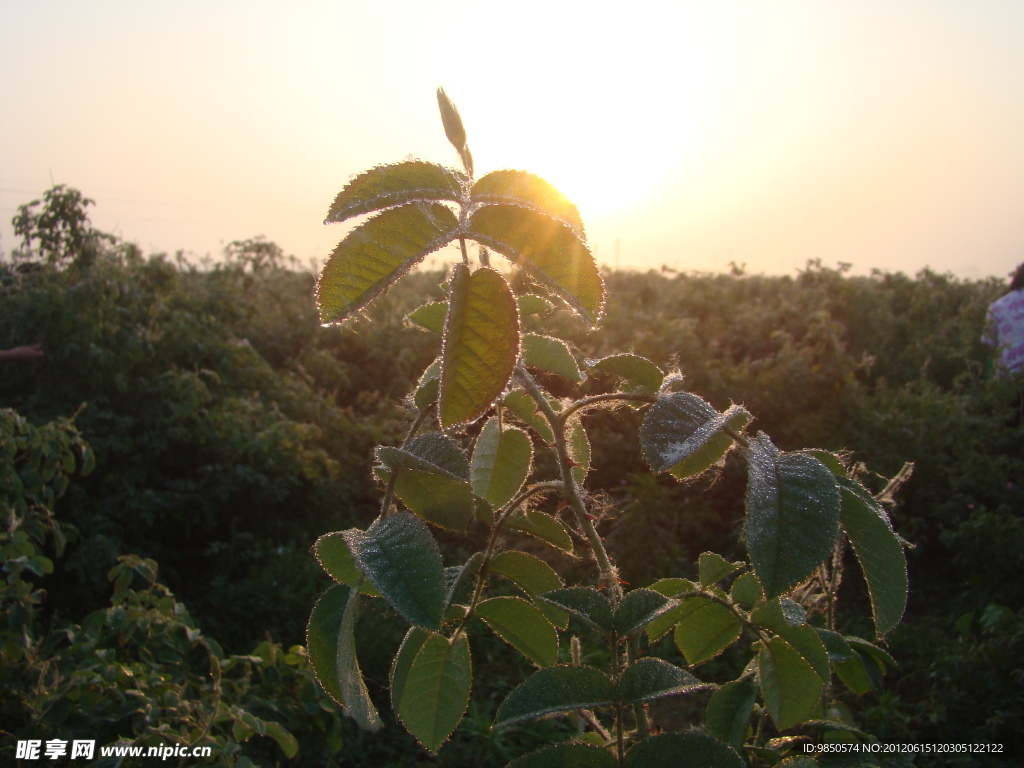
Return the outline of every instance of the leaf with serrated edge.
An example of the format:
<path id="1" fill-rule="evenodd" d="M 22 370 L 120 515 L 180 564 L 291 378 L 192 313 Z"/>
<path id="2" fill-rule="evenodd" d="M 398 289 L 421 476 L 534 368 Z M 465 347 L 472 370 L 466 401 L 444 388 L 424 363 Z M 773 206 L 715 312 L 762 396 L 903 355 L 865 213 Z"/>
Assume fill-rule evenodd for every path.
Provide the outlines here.
<path id="1" fill-rule="evenodd" d="M 460 198 L 460 186 L 457 177 L 448 169 L 436 164 L 415 160 L 388 165 L 378 166 L 354 177 L 337 196 L 331 205 L 324 223 L 335 223 L 369 212 L 411 203 L 444 200 L 458 202 Z"/>
<path id="2" fill-rule="evenodd" d="M 398 704 L 402 696 L 409 671 L 416 656 L 426 641 L 432 634 L 426 630 L 413 626 L 407 632 L 396 654 L 393 659 L 389 674 L 389 684 L 393 709 L 397 710 Z"/>
<path id="3" fill-rule="evenodd" d="M 625 756 L 624 768 L 678 768 L 683 765 L 704 768 L 745 768 L 745 763 L 731 747 L 705 734 L 695 731 L 660 734 L 646 739 L 634 745 Z"/>
<path id="4" fill-rule="evenodd" d="M 321 272 L 317 282 L 316 295 L 321 321 L 325 323 L 339 322 L 351 316 L 406 273 L 417 263 L 452 240 L 458 223 L 452 211 L 439 203 L 408 205 L 381 213 L 356 228 L 335 248 Z"/>
<path id="5" fill-rule="evenodd" d="M 465 530 L 474 513 L 474 501 L 472 491 L 468 483 L 442 475 L 415 470 L 405 469 L 399 473 L 394 486 L 394 493 L 407 507 L 419 517 L 428 522 L 449 530 L 461 531 Z"/>
<path id="6" fill-rule="evenodd" d="M 344 706 L 344 701 L 339 684 L 337 665 L 337 649 L 340 630 L 350 591 L 346 585 L 334 585 L 321 594 L 311 613 L 307 628 L 306 646 L 310 661 L 317 679 L 321 686 L 339 705 Z"/>
<path id="7" fill-rule="evenodd" d="M 621 636 L 627 635 L 646 626 L 651 622 L 674 607 L 676 603 L 655 591 L 641 588 L 633 590 L 626 594 L 615 610 L 614 623 L 616 632 Z"/>
<path id="8" fill-rule="evenodd" d="M 644 658 L 632 663 L 623 674 L 620 683 L 620 697 L 624 703 L 641 703 L 669 696 L 687 693 L 708 688 L 709 684 L 704 683 L 690 673 L 662 659 Z"/>
<path id="9" fill-rule="evenodd" d="M 562 582 L 559 576 L 546 562 L 531 554 L 514 550 L 509 550 L 495 555 L 490 562 L 489 572 L 509 579 L 532 597 L 540 595 L 561 587 Z M 537 606 L 550 623 L 559 629 L 565 629 L 568 625 L 568 613 L 542 601 Z"/>
<path id="10" fill-rule="evenodd" d="M 740 679 L 722 685 L 711 697 L 707 705 L 705 725 L 711 735 L 729 744 L 735 749 L 741 749 L 746 737 L 756 697 L 755 687 L 751 679 Z"/>
<path id="11" fill-rule="evenodd" d="M 664 372 L 655 364 L 646 358 L 630 353 L 620 353 L 611 355 L 596 361 L 590 366 L 594 370 L 605 371 L 638 384 L 654 392 L 658 391 L 664 379 Z"/>
<path id="12" fill-rule="evenodd" d="M 591 460 L 591 449 L 589 437 L 576 415 L 566 425 L 569 454 L 573 464 L 571 471 L 573 478 L 577 485 L 582 486 L 589 471 Z"/>
<path id="13" fill-rule="evenodd" d="M 468 641 L 464 633 L 453 641 L 441 635 L 430 634 L 423 642 L 407 669 L 396 701 L 395 710 L 404 725 L 430 753 L 435 753 L 457 726 L 468 704 L 472 675 Z"/>
<path id="14" fill-rule="evenodd" d="M 564 742 L 548 746 L 512 761 L 506 768 L 618 768 L 618 761 L 608 750 L 596 745 L 579 742 Z"/>
<path id="15" fill-rule="evenodd" d="M 676 645 L 683 653 L 690 665 L 695 665 L 715 656 L 738 639 L 742 631 L 742 623 L 733 612 L 726 607 L 702 595 L 683 599 L 682 604 L 685 611 L 675 629 L 674 638 Z"/>
<path id="16" fill-rule="evenodd" d="M 483 204 L 503 204 L 519 206 L 559 220 L 576 230 L 582 235 L 584 228 L 583 223 L 576 206 L 553 186 L 541 177 L 525 171 L 503 169 L 491 172 L 476 181 L 471 192 L 471 202 Z"/>
<path id="17" fill-rule="evenodd" d="M 748 480 L 744 532 L 752 565 L 769 599 L 785 593 L 807 578 L 832 551 L 838 531 L 839 517 L 839 492 L 834 477 L 820 461 L 805 454 L 779 454 L 764 435 L 758 435 L 748 446 Z"/>
<path id="18" fill-rule="evenodd" d="M 726 560 L 719 554 L 711 552 L 704 552 L 699 555 L 699 573 L 701 587 L 707 588 L 728 576 L 744 564 L 740 563 L 733 563 Z"/>
<path id="19" fill-rule="evenodd" d="M 507 205 L 489 205 L 481 208 L 472 215 L 468 223 L 470 237 L 504 256 L 525 270 L 530 276 L 550 289 L 565 301 L 589 323 L 595 326 L 603 310 L 605 298 L 604 282 L 593 256 L 576 231 L 559 221 L 535 212 Z"/>
<path id="20" fill-rule="evenodd" d="M 349 597 L 340 627 L 337 648 L 337 666 L 339 687 L 345 706 L 346 714 L 353 718 L 362 729 L 375 732 L 384 726 L 370 698 L 357 660 L 355 646 L 355 628 L 360 596 L 353 592 Z"/>
<path id="21" fill-rule="evenodd" d="M 819 708 L 823 689 L 822 680 L 809 663 L 791 645 L 781 638 L 774 637 L 760 649 L 758 659 L 762 695 L 774 722 L 779 730 L 783 730 L 813 717 Z"/>
<path id="22" fill-rule="evenodd" d="M 529 474 L 532 460 L 532 446 L 529 436 L 523 431 L 515 427 L 503 426 L 496 416 L 485 423 L 475 443 L 471 465 L 473 493 L 485 499 L 495 509 L 501 508 L 517 494 Z"/>
<path id="23" fill-rule="evenodd" d="M 446 320 L 442 356 L 442 370 L 438 406 L 440 425 L 445 429 L 472 421 L 482 415 L 501 394 L 508 384 L 519 356 L 519 317 L 515 299 L 504 277 L 495 270 L 484 266 L 471 274 L 465 264 L 459 264 L 453 269 L 449 310 Z"/>
<path id="24" fill-rule="evenodd" d="M 514 597 L 495 597 L 479 603 L 474 610 L 475 615 L 482 619 L 503 639 L 540 667 L 553 666 L 557 660 L 558 638 L 555 629 L 538 608 L 527 601 Z"/>
<path id="25" fill-rule="evenodd" d="M 521 316 L 536 314 L 543 314 L 551 311 L 555 307 L 552 303 L 543 297 L 535 294 L 525 294 L 517 297 L 517 302 Z"/>
<path id="26" fill-rule="evenodd" d="M 409 325 L 441 335 L 442 333 L 447 310 L 447 302 L 430 302 L 419 307 L 407 315 L 405 319 Z"/>
<path id="27" fill-rule="evenodd" d="M 611 633 L 614 627 L 614 621 L 611 604 L 602 593 L 590 587 L 571 587 L 552 590 L 539 598 L 570 612 L 588 625 L 604 633 Z"/>
<path id="28" fill-rule="evenodd" d="M 842 500 L 840 514 L 842 527 L 851 542 L 867 583 L 878 637 L 884 637 L 902 618 L 906 606 L 908 591 L 908 581 L 905 557 L 902 546 L 881 506 L 861 484 L 846 478 L 839 478 Z"/>
<path id="29" fill-rule="evenodd" d="M 583 377 L 576 361 L 565 342 L 554 337 L 531 333 L 524 335 L 522 352 L 524 364 L 530 367 L 557 374 L 571 381 L 581 381 Z"/>
<path id="30" fill-rule="evenodd" d="M 381 597 L 377 591 L 370 582 L 364 578 L 344 539 L 343 532 L 335 532 L 325 534 L 318 538 L 313 547 L 315 556 L 323 569 L 337 582 L 353 587 L 362 580 L 361 593 L 374 597 Z"/>
<path id="31" fill-rule="evenodd" d="M 500 728 L 558 713 L 564 713 L 581 709 L 590 709 L 609 705 L 616 697 L 615 688 L 610 679 L 601 671 L 592 667 L 559 665 L 538 670 L 512 691 L 499 707 L 495 716 L 493 727 Z"/>
<path id="32" fill-rule="evenodd" d="M 733 406 L 724 413 L 720 413 L 700 397 L 687 392 L 678 392 L 662 397 L 648 412 L 640 429 L 640 442 L 646 460 L 655 472 L 670 471 L 679 479 L 701 473 L 721 459 L 732 445 L 733 439 L 725 432 L 726 428 L 738 431 L 749 421 L 750 415 L 740 406 Z"/>
<path id="33" fill-rule="evenodd" d="M 574 550 L 572 539 L 565 527 L 561 522 L 546 513 L 534 510 L 530 510 L 511 515 L 506 523 L 506 529 L 524 532 L 537 538 L 564 552 L 572 554 Z"/>
<path id="34" fill-rule="evenodd" d="M 445 589 L 440 551 L 425 523 L 409 512 L 397 512 L 374 522 L 366 532 L 354 528 L 344 532 L 346 541 L 361 570 L 393 608 L 411 623 L 429 629 L 439 629 L 444 607 Z"/>
<path id="35" fill-rule="evenodd" d="M 525 390 L 518 389 L 512 391 L 503 398 L 503 404 L 528 426 L 532 428 L 547 445 L 554 443 L 554 436 L 549 424 L 539 410 L 536 403 Z"/>

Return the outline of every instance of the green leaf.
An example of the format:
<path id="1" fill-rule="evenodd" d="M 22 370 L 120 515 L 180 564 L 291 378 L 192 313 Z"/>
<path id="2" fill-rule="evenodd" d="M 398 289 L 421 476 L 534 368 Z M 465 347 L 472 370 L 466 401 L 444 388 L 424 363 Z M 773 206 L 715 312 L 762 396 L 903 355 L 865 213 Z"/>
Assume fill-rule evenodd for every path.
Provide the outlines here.
<path id="1" fill-rule="evenodd" d="M 615 610 L 614 621 L 614 627 L 619 636 L 625 636 L 648 625 L 657 618 L 676 606 L 676 602 L 655 591 L 641 588 L 633 590 L 626 594 Z"/>
<path id="2" fill-rule="evenodd" d="M 413 401 L 415 406 L 420 409 L 424 409 L 432 405 L 436 402 L 439 390 L 441 366 L 441 360 L 439 356 L 425 370 L 418 381 L 413 394 Z"/>
<path id="3" fill-rule="evenodd" d="M 338 684 L 346 712 L 363 730 L 376 731 L 383 727 L 378 713 L 369 696 L 357 659 L 355 645 L 355 629 L 360 597 L 357 593 L 351 592 L 349 596 L 339 631 L 337 650 L 337 664 Z"/>
<path id="4" fill-rule="evenodd" d="M 429 629 L 439 629 L 444 609 L 445 591 L 442 562 L 438 547 L 425 523 L 410 513 L 397 512 L 374 522 L 366 532 L 354 528 L 344 532 L 345 538 L 360 568 L 390 605 L 411 623 Z"/>
<path id="5" fill-rule="evenodd" d="M 738 617 L 728 608 L 704 596 L 694 596 L 683 600 L 683 614 L 680 618 L 675 630 L 674 639 L 677 646 L 683 653 L 690 665 L 695 665 L 713 657 L 734 642 L 741 634 L 742 624 Z"/>
<path id="6" fill-rule="evenodd" d="M 553 186 L 542 178 L 526 171 L 504 169 L 488 173 L 474 183 L 471 193 L 471 202 L 483 204 L 503 204 L 521 207 L 561 221 L 578 232 L 582 236 L 584 226 L 577 207 Z"/>
<path id="7" fill-rule="evenodd" d="M 505 396 L 502 403 L 528 426 L 536 432 L 546 444 L 551 445 L 554 441 L 554 435 L 548 422 L 539 411 L 536 403 L 533 399 L 525 390 L 517 389 Z"/>
<path id="8" fill-rule="evenodd" d="M 569 455 L 573 463 L 571 473 L 576 484 L 582 486 L 589 471 L 591 460 L 591 447 L 586 431 L 578 419 L 574 416 L 566 426 L 568 448 Z"/>
<path id="9" fill-rule="evenodd" d="M 709 684 L 704 683 L 688 672 L 664 660 L 647 657 L 639 660 L 631 664 L 622 675 L 619 688 L 621 700 L 625 703 L 641 703 L 669 696 L 687 693 L 708 688 Z"/>
<path id="10" fill-rule="evenodd" d="M 604 371 L 628 380 L 655 392 L 659 390 L 664 379 L 664 372 L 655 364 L 646 358 L 630 353 L 612 354 L 595 362 L 590 366 L 594 370 Z"/>
<path id="11" fill-rule="evenodd" d="M 764 599 L 763 591 L 759 581 L 753 572 L 747 572 L 736 578 L 730 591 L 730 595 L 733 601 L 738 604 L 745 607 L 750 608 L 756 605 Z"/>
<path id="12" fill-rule="evenodd" d="M 896 663 L 892 656 L 885 650 L 859 637 L 853 636 L 844 636 L 847 643 L 855 650 L 864 653 L 875 660 L 880 665 L 896 666 Z"/>
<path id="13" fill-rule="evenodd" d="M 440 86 L 437 90 L 437 100 L 446 136 L 458 152 L 466 170 L 469 176 L 473 176 L 473 161 L 467 144 L 466 133 L 459 113 L 455 105 Z"/>
<path id="14" fill-rule="evenodd" d="M 447 311 L 447 302 L 437 301 L 422 305 L 406 316 L 406 322 L 412 326 L 435 333 L 439 335 L 443 334 L 444 323 Z"/>
<path id="15" fill-rule="evenodd" d="M 423 645 L 432 634 L 426 630 L 413 625 L 407 632 L 392 662 L 389 674 L 389 685 L 391 693 L 392 708 L 397 711 L 399 701 L 401 700 L 412 664 Z"/>
<path id="16" fill-rule="evenodd" d="M 496 416 L 486 422 L 476 441 L 471 464 L 472 489 L 475 494 L 487 500 L 493 508 L 500 509 L 518 493 L 530 472 L 532 457 L 532 445 L 529 437 L 525 432 L 514 427 L 504 427 Z"/>
<path id="17" fill-rule="evenodd" d="M 749 726 L 755 700 L 756 689 L 749 677 L 724 684 L 713 694 L 707 706 L 705 725 L 711 735 L 727 743 L 738 751 L 742 749 Z"/>
<path id="18" fill-rule="evenodd" d="M 358 175 L 338 194 L 330 207 L 324 223 L 335 223 L 369 212 L 410 203 L 446 200 L 456 202 L 460 200 L 460 185 L 455 175 L 448 169 L 436 164 L 413 160 L 373 168 Z"/>
<path id="19" fill-rule="evenodd" d="M 492 268 L 482 267 L 472 274 L 463 263 L 454 268 L 451 282 L 449 311 L 446 319 L 442 357 L 442 370 L 438 407 L 441 426 L 445 429 L 475 420 L 484 413 L 505 389 L 511 377 L 519 355 L 519 318 L 515 299 L 504 277 Z"/>
<path id="20" fill-rule="evenodd" d="M 745 536 L 752 565 L 769 599 L 787 592 L 809 577 L 833 549 L 838 531 L 839 515 L 839 492 L 833 475 L 819 460 L 805 454 L 779 454 L 765 436 L 751 440 L 747 451 L 749 475 L 746 502 Z"/>
<path id="21" fill-rule="evenodd" d="M 781 638 L 775 637 L 761 647 L 758 658 L 759 672 L 762 694 L 771 716 L 780 731 L 812 718 L 820 708 L 823 686 L 821 678 L 795 648 Z"/>
<path id="22" fill-rule="evenodd" d="M 700 732 L 691 731 L 680 733 L 668 733 L 650 737 L 634 745 L 627 753 L 624 764 L 626 768 L 679 768 L 683 765 L 704 768 L 745 768 L 745 764 L 738 754 L 726 744 Z"/>
<path id="23" fill-rule="evenodd" d="M 396 697 L 394 681 L 392 685 L 392 695 L 396 713 L 410 733 L 417 738 L 429 752 L 435 753 L 457 726 L 468 704 L 472 675 L 468 641 L 464 633 L 453 641 L 441 635 L 429 634 L 421 643 L 410 664 L 402 659 L 401 680 Z"/>
<path id="24" fill-rule="evenodd" d="M 661 594 L 667 597 L 675 597 L 681 594 L 698 590 L 696 585 L 692 580 L 681 578 L 662 578 L 651 584 L 648 588 Z"/>
<path id="25" fill-rule="evenodd" d="M 789 628 L 805 623 L 807 618 L 806 611 L 801 605 L 788 598 L 777 598 L 771 601 L 758 605 L 751 614 L 750 618 L 753 623 L 779 634 L 783 633 Z"/>
<path id="26" fill-rule="evenodd" d="M 315 556 L 323 569 L 337 582 L 353 587 L 362 580 L 361 593 L 380 598 L 380 595 L 370 582 L 365 579 L 349 549 L 345 541 L 343 532 L 335 532 L 321 535 L 313 546 Z"/>
<path id="27" fill-rule="evenodd" d="M 524 336 L 522 351 L 524 363 L 529 367 L 557 374 L 571 381 L 582 381 L 583 377 L 576 361 L 566 343 L 560 339 L 553 337 L 529 333 Z"/>
<path id="28" fill-rule="evenodd" d="M 543 667 L 554 665 L 557 659 L 558 639 L 555 629 L 538 608 L 522 599 L 514 597 L 496 597 L 479 603 L 474 610 L 475 615 L 481 618 L 503 639 L 536 664 Z"/>
<path id="29" fill-rule="evenodd" d="M 713 585 L 738 569 L 743 563 L 731 563 L 716 553 L 710 552 L 705 552 L 699 555 L 699 576 L 701 587 L 706 588 Z"/>
<path id="30" fill-rule="evenodd" d="M 512 761 L 506 768 L 617 768 L 618 762 L 611 752 L 602 747 L 581 742 L 564 742 L 548 746 Z"/>
<path id="31" fill-rule="evenodd" d="M 394 486 L 395 495 L 415 514 L 426 521 L 447 529 L 459 531 L 465 530 L 474 513 L 474 502 L 472 490 L 468 483 L 443 475 L 409 469 L 405 469 L 399 473 Z"/>
<path id="32" fill-rule="evenodd" d="M 286 757 L 291 760 L 297 753 L 299 748 L 298 740 L 284 726 L 277 722 L 273 721 L 265 721 L 265 727 L 266 735 L 274 739 Z"/>
<path id="33" fill-rule="evenodd" d="M 610 634 L 614 627 L 614 622 L 611 604 L 605 595 L 592 587 L 570 587 L 557 589 L 540 596 L 542 600 L 549 602 L 571 613 L 588 625 L 606 634 Z"/>
<path id="34" fill-rule="evenodd" d="M 881 506 L 861 484 L 846 478 L 839 478 L 842 500 L 840 514 L 842 527 L 852 544 L 866 580 L 871 601 L 877 636 L 881 638 L 900 622 L 905 610 L 908 592 L 908 581 L 905 557 L 902 546 Z"/>
<path id="35" fill-rule="evenodd" d="M 849 660 L 853 658 L 855 653 L 850 645 L 842 635 L 836 632 L 820 628 L 815 628 L 822 643 L 826 650 L 829 660 L 834 663 Z"/>
<path id="36" fill-rule="evenodd" d="M 321 686 L 339 705 L 344 706 L 344 700 L 339 684 L 337 661 L 337 651 L 342 622 L 349 597 L 350 589 L 343 585 L 334 585 L 321 594 L 311 613 L 307 628 L 306 644 L 310 661 L 317 679 Z"/>
<path id="37" fill-rule="evenodd" d="M 450 606 L 461 593 L 468 592 L 469 581 L 479 570 L 483 561 L 483 552 L 475 552 L 463 565 L 447 567 L 444 570 L 446 589 L 445 606 Z"/>
<path id="38" fill-rule="evenodd" d="M 535 294 L 525 294 L 517 297 L 517 302 L 519 309 L 520 317 L 533 314 L 545 314 L 553 309 L 554 305 L 549 301 L 543 297 Z"/>
<path id="39" fill-rule="evenodd" d="M 605 297 L 604 283 L 592 254 L 577 232 L 560 221 L 532 211 L 509 205 L 489 205 L 481 208 L 472 215 L 468 223 L 470 237 L 508 258 L 526 271 L 531 277 L 547 287 L 565 301 L 591 325 L 595 325 L 603 309 Z"/>
<path id="40" fill-rule="evenodd" d="M 376 449 L 377 460 L 392 469 L 416 470 L 468 482 L 470 478 L 470 462 L 450 437 L 437 433 L 428 433 L 415 438 L 404 448 L 380 446 Z"/>
<path id="41" fill-rule="evenodd" d="M 592 667 L 559 665 L 538 670 L 512 691 L 497 710 L 493 727 L 504 727 L 558 713 L 564 713 L 581 709 L 590 709 L 609 705 L 616 697 L 615 687 L 604 673 Z"/>
<path id="42" fill-rule="evenodd" d="M 490 563 L 489 572 L 510 579 L 532 598 L 562 587 L 562 582 L 559 576 L 547 563 L 533 555 L 515 550 L 509 550 L 494 556 Z M 568 625 L 568 613 L 542 601 L 538 607 L 550 623 L 559 629 L 565 629 Z"/>
<path id="43" fill-rule="evenodd" d="M 826 649 L 814 628 L 806 624 L 802 624 L 797 626 L 789 627 L 780 634 L 810 665 L 821 679 L 823 683 L 829 683 L 831 676 L 829 659 Z"/>
<path id="44" fill-rule="evenodd" d="M 335 248 L 324 267 L 317 282 L 316 295 L 322 323 L 339 322 L 349 317 L 367 304 L 382 291 L 399 279 L 428 254 L 439 249 L 452 240 L 459 221 L 445 205 L 435 203 L 408 205 L 381 213 L 355 229 Z"/>
<path id="45" fill-rule="evenodd" d="M 536 510 L 518 512 L 511 516 L 506 523 L 506 529 L 521 531 L 536 537 L 560 550 L 572 554 L 574 550 L 572 539 L 564 525 L 552 516 Z"/>
<path id="46" fill-rule="evenodd" d="M 719 461 L 733 444 L 733 439 L 724 431 L 727 427 L 738 432 L 746 425 L 751 416 L 742 407 L 734 405 L 724 413 L 719 413 L 700 397 L 687 392 L 677 392 L 660 398 L 645 416 L 640 432 L 640 442 L 646 460 L 655 472 L 669 471 L 679 479 L 698 475 Z"/>

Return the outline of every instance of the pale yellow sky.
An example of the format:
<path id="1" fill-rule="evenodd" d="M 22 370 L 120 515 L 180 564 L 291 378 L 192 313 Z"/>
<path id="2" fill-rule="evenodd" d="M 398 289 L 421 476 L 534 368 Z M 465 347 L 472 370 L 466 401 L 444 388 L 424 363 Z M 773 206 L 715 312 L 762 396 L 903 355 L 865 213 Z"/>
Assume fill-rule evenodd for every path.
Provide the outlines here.
<path id="1" fill-rule="evenodd" d="M 735 260 L 754 272 L 788 275 L 811 259 L 913 273 L 926 266 L 968 277 L 1006 274 L 1024 258 L 1024 5 L 1016 0 L 729 0 L 613 5 L 577 2 L 318 2 L 83 0 L 0 0 L 0 249 L 17 245 L 8 223 L 16 208 L 56 182 L 74 186 L 96 200 L 93 223 L 151 250 L 218 255 L 226 241 L 264 234 L 304 261 L 324 259 L 345 231 L 320 224 L 331 200 L 353 173 L 412 155 L 454 165 L 437 116 L 434 90 L 443 84 L 463 113 L 478 171 L 522 167 L 545 176 L 580 205 L 598 261 L 614 266 L 719 271 Z"/>

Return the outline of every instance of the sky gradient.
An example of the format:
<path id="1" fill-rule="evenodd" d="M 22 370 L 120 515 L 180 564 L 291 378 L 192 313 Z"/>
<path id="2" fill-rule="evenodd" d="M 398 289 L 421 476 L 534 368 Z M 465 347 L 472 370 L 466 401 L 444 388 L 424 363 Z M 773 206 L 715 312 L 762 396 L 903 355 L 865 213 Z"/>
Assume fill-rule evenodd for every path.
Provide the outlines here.
<path id="1" fill-rule="evenodd" d="M 441 84 L 461 109 L 479 174 L 501 167 L 525 168 L 546 177 L 580 206 L 597 259 L 610 266 L 723 272 L 733 261 L 753 272 L 789 275 L 812 259 L 851 263 L 855 272 L 933 269 L 965 277 L 1006 276 L 1024 257 L 1024 4 L 1015 0 L 806 0 L 633 3 L 629 7 L 549 2 L 290 2 L 215 0 L 162 3 L 110 0 L 0 0 L 0 249 L 17 246 L 9 222 L 18 207 L 57 182 L 76 187 L 98 204 L 90 210 L 94 225 L 150 250 L 218 256 L 227 242 L 263 234 L 305 262 L 323 260 L 346 230 L 321 223 L 334 194 L 359 170 L 412 156 L 455 165 L 437 116 L 434 90 Z"/>

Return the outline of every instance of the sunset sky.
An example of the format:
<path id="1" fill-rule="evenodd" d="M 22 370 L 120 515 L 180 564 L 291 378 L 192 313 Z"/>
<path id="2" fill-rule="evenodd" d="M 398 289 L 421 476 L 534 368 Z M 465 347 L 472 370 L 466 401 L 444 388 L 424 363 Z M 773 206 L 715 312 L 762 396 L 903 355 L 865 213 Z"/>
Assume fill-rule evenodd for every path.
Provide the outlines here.
<path id="1" fill-rule="evenodd" d="M 59 182 L 94 198 L 93 224 L 151 250 L 218 256 L 227 242 L 263 234 L 305 262 L 323 260 L 345 231 L 321 224 L 333 196 L 355 172 L 412 156 L 454 165 L 436 112 L 435 89 L 442 84 L 461 110 L 479 173 L 503 167 L 525 168 L 546 177 L 580 205 L 598 261 L 610 266 L 722 271 L 734 260 L 753 272 L 791 274 L 811 259 L 852 263 L 856 272 L 934 269 L 967 277 L 1004 276 L 1024 259 L 1024 5 L 1020 0 L 810 0 L 598 3 L 540 2 L 321 2 L 82 0 L 0 0 L 0 249 L 17 246 L 9 222 L 17 207 Z"/>

